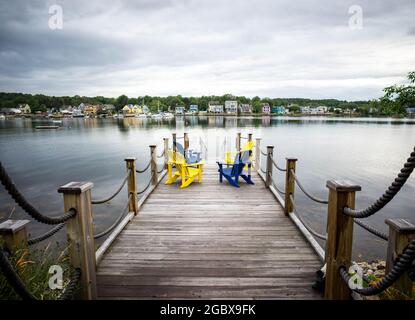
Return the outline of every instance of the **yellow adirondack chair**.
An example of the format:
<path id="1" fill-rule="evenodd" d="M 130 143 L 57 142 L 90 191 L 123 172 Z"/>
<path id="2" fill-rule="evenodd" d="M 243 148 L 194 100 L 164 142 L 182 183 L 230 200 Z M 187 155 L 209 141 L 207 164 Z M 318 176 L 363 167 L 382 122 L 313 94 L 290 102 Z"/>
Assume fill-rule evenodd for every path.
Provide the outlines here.
<path id="1" fill-rule="evenodd" d="M 177 178 L 181 177 L 181 184 L 180 188 L 185 188 L 189 186 L 197 177 L 198 183 L 202 183 L 202 172 L 204 161 L 188 164 L 185 159 L 183 155 L 178 152 L 172 150 L 168 150 L 168 176 L 167 180 L 164 184 L 170 184 L 174 183 Z M 173 166 L 177 169 L 173 173 Z"/>
<path id="2" fill-rule="evenodd" d="M 225 155 L 225 162 L 228 164 L 234 163 L 233 162 L 236 155 L 236 152 L 226 152 Z M 255 145 L 255 142 L 253 141 L 248 141 L 242 146 L 241 151 L 241 152 L 246 151 L 252 151 L 252 150 Z M 251 153 L 250 159 L 252 162 L 252 152 Z M 247 167 L 248 166 L 245 166 L 245 170 Z"/>

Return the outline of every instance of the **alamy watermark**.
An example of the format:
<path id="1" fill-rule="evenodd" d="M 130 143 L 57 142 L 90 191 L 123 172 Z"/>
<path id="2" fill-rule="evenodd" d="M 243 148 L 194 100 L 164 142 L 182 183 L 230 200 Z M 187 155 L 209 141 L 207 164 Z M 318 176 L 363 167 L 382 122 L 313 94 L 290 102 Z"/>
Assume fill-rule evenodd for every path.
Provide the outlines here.
<path id="1" fill-rule="evenodd" d="M 349 269 L 349 274 L 353 274 L 352 275 L 349 280 L 348 284 L 350 289 L 362 289 L 363 287 L 363 270 L 356 264 L 352 264 Z"/>
<path id="2" fill-rule="evenodd" d="M 63 10 L 62 6 L 58 5 L 55 4 L 50 6 L 48 11 L 50 16 L 48 21 L 48 25 L 51 30 L 59 30 L 63 29 Z"/>
<path id="3" fill-rule="evenodd" d="M 358 30 L 363 29 L 363 10 L 361 6 L 359 5 L 353 5 L 349 7 L 348 13 L 351 14 L 351 15 L 348 22 L 349 28 L 353 30 Z"/>
<path id="4" fill-rule="evenodd" d="M 54 290 L 57 289 L 62 290 L 63 288 L 63 270 L 61 266 L 57 265 L 53 265 L 49 268 L 48 273 L 53 275 L 49 278 L 48 284 L 50 289 Z"/>

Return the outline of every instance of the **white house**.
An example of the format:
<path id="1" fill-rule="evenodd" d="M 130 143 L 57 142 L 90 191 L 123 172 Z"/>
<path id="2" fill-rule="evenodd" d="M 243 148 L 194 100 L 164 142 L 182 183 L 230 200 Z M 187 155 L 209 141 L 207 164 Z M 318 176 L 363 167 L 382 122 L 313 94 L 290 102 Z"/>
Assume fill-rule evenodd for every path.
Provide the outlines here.
<path id="1" fill-rule="evenodd" d="M 220 102 L 214 101 L 210 101 L 208 104 L 208 111 L 212 113 L 223 113 L 224 111 L 224 106 L 219 103 Z"/>
<path id="2" fill-rule="evenodd" d="M 225 109 L 226 113 L 231 114 L 237 114 L 238 102 L 236 101 L 225 101 Z"/>
<path id="3" fill-rule="evenodd" d="M 184 115 L 185 113 L 185 108 L 182 106 L 176 106 L 175 109 L 175 114 L 180 115 Z"/>

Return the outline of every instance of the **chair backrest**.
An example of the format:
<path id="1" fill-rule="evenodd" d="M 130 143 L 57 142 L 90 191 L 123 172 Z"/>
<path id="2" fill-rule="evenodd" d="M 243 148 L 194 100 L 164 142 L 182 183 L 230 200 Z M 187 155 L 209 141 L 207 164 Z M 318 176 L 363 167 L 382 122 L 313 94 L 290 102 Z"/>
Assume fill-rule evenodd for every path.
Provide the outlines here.
<path id="1" fill-rule="evenodd" d="M 188 170 L 186 166 L 186 160 L 184 156 L 180 153 L 172 150 L 168 150 L 168 161 L 174 164 L 177 170 L 181 173 L 182 173 L 184 169 L 186 175 L 187 173 L 188 175 Z"/>
<path id="2" fill-rule="evenodd" d="M 173 145 L 175 146 L 177 151 L 183 155 L 185 155 L 185 151 L 183 146 L 178 142 L 177 141 L 173 141 Z"/>
<path id="3" fill-rule="evenodd" d="M 251 149 L 255 146 L 255 142 L 251 140 L 252 141 L 248 141 L 242 146 L 241 151 L 242 151 L 253 150 Z"/>
<path id="4" fill-rule="evenodd" d="M 233 164 L 231 175 L 233 176 L 240 175 L 242 172 L 245 165 L 250 164 L 250 155 L 251 151 L 247 150 L 248 151 L 242 151 L 236 154 L 234 161 L 234 166 Z"/>

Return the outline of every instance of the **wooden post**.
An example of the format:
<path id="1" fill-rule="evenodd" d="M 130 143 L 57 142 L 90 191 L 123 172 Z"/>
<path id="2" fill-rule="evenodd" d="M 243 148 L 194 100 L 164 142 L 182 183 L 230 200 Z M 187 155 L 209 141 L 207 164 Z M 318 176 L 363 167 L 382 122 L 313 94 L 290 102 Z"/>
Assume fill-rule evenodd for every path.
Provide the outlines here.
<path id="1" fill-rule="evenodd" d="M 273 165 L 272 164 L 273 154 L 273 150 L 274 146 L 267 146 L 267 155 L 266 174 L 266 180 L 265 184 L 268 189 L 271 186 L 272 180 Z"/>
<path id="2" fill-rule="evenodd" d="M 293 205 L 290 198 L 290 194 L 294 199 L 295 183 L 294 176 L 292 175 L 291 170 L 292 169 L 295 174 L 296 167 L 296 163 L 297 159 L 295 158 L 286 158 L 286 168 L 285 189 L 285 202 L 284 211 L 285 215 L 287 215 L 291 212 L 293 211 Z"/>
<path id="3" fill-rule="evenodd" d="M 404 219 L 386 219 L 385 223 L 389 225 L 389 239 L 387 252 L 386 269 L 386 274 L 391 270 L 393 266 L 398 255 L 402 253 L 403 250 L 408 244 L 411 240 L 415 239 L 415 226 L 411 223 Z M 406 272 L 391 286 L 403 295 L 398 298 L 408 299 L 412 296 L 413 292 L 413 283 L 409 277 L 407 272 Z"/>
<path id="4" fill-rule="evenodd" d="M 187 151 L 189 147 L 189 140 L 188 133 L 184 133 L 184 149 Z"/>
<path id="5" fill-rule="evenodd" d="M 173 151 L 176 151 L 176 136 L 177 134 L 176 133 L 172 133 L 173 148 Z"/>
<path id="6" fill-rule="evenodd" d="M 96 272 L 95 247 L 93 221 L 91 199 L 91 190 L 94 184 L 90 182 L 71 182 L 57 189 L 59 193 L 63 193 L 64 203 L 64 208 L 65 212 L 71 209 L 76 209 L 76 215 L 66 222 L 67 234 L 69 249 L 69 256 L 71 267 L 81 269 L 81 276 L 79 298 L 89 300 L 96 299 Z"/>
<path id="7" fill-rule="evenodd" d="M 0 236 L 4 241 L 5 249 L 8 250 L 11 255 L 14 255 L 15 251 L 23 249 L 24 250 L 28 248 L 27 237 L 27 233 L 26 226 L 31 220 L 7 220 L 0 224 Z"/>
<path id="8" fill-rule="evenodd" d="M 248 135 L 248 141 L 251 142 L 252 140 L 252 135 L 254 134 L 250 133 Z"/>
<path id="9" fill-rule="evenodd" d="M 340 181 L 332 180 L 327 182 L 327 186 L 329 190 L 327 225 L 326 256 L 325 255 L 326 269 L 325 292 L 325 298 L 330 299 L 343 300 L 350 299 L 350 290 L 348 284 L 344 282 L 340 275 L 339 271 L 340 265 L 349 268 L 351 263 L 353 238 L 353 218 L 343 213 L 344 207 L 355 208 L 355 195 L 356 191 L 360 191 L 361 187 L 348 181 Z"/>
<path id="10" fill-rule="evenodd" d="M 125 159 L 127 172 L 130 170 L 130 173 L 128 177 L 128 190 L 129 208 L 129 212 L 133 212 L 136 216 L 138 212 L 138 207 L 137 203 L 138 200 L 136 186 L 136 158 L 134 157 L 129 157 Z"/>
<path id="11" fill-rule="evenodd" d="M 169 142 L 169 138 L 163 138 L 164 142 L 164 155 L 165 165 L 165 169 L 167 169 L 168 165 L 168 156 Z"/>
<path id="12" fill-rule="evenodd" d="M 255 167 L 257 172 L 260 171 L 260 167 L 261 151 L 260 147 L 261 143 L 261 138 L 256 138 L 255 153 Z"/>
<path id="13" fill-rule="evenodd" d="M 240 152 L 241 148 L 241 132 L 239 132 L 237 133 L 236 144 L 236 148 L 237 152 Z"/>
<path id="14" fill-rule="evenodd" d="M 157 164 L 157 154 L 156 145 L 150 145 L 151 165 L 151 177 L 152 185 L 156 185 L 158 181 Z"/>

